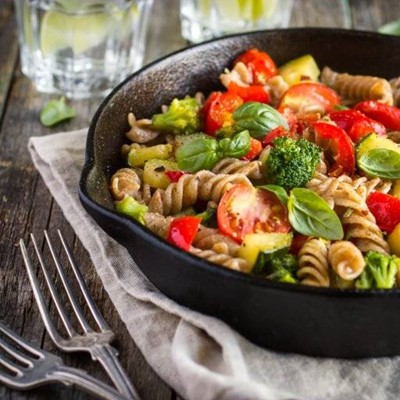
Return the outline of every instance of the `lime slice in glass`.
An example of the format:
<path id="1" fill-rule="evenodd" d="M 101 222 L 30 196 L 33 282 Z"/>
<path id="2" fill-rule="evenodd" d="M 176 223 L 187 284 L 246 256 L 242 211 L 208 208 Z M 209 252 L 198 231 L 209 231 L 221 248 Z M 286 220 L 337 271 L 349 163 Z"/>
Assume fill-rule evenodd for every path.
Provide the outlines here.
<path id="1" fill-rule="evenodd" d="M 274 12 L 277 6 L 278 0 L 237 0 L 240 12 L 241 17 L 248 20 L 255 22 L 261 18 L 265 19 L 269 19 Z"/>
<path id="2" fill-rule="evenodd" d="M 44 55 L 53 54 L 59 51 L 67 48 L 71 48 L 74 54 L 80 54 L 84 52 L 88 49 L 96 46 L 103 42 L 107 36 L 110 21 L 107 15 L 103 13 L 80 15 L 65 14 L 58 11 L 49 10 L 44 15 L 41 26 L 40 35 L 40 46 Z"/>

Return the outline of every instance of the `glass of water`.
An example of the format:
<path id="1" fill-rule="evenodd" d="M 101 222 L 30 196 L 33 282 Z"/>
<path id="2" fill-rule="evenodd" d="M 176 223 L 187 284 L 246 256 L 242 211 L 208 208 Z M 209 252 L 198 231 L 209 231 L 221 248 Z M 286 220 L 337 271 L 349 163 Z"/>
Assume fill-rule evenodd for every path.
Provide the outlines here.
<path id="1" fill-rule="evenodd" d="M 287 27 L 289 23 L 293 4 L 293 0 L 180 0 L 180 11 L 182 35 L 185 39 L 192 43 L 196 43 L 216 37 L 238 32 Z"/>
<path id="2" fill-rule="evenodd" d="M 19 28 L 19 36 L 22 70 L 24 74 L 31 78 L 40 92 L 57 93 L 76 99 L 94 96 L 103 96 L 127 76 L 142 66 L 145 47 L 145 39 L 149 16 L 153 0 L 14 0 Z"/>

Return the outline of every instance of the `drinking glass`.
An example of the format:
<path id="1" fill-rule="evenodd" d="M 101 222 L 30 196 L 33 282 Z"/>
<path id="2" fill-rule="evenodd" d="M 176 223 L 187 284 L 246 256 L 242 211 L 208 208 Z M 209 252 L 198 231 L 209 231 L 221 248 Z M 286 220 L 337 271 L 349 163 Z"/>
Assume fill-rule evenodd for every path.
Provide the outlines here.
<path id="1" fill-rule="evenodd" d="M 31 78 L 40 92 L 58 93 L 74 99 L 105 95 L 124 78 L 142 66 L 144 54 L 146 33 L 150 11 L 153 0 L 14 0 L 19 28 L 19 38 L 22 70 L 24 74 Z"/>
<path id="2" fill-rule="evenodd" d="M 216 37 L 237 32 L 250 31 L 262 29 L 280 28 L 287 27 L 289 23 L 293 4 L 293 0 L 180 0 L 180 12 L 182 35 L 185 39 L 192 43 L 196 43 Z"/>

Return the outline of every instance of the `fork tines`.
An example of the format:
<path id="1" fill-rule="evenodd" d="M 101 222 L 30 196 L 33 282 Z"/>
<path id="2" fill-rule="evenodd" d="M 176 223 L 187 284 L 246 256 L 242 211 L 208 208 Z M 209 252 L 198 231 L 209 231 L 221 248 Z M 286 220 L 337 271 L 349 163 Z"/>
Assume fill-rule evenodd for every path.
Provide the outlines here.
<path id="1" fill-rule="evenodd" d="M 21 250 L 33 291 L 46 327 L 53 340 L 57 343 L 61 342 L 62 338 L 57 331 L 48 311 L 48 307 L 42 294 L 30 259 L 24 242 L 21 238 L 20 243 Z M 57 271 L 70 303 L 78 320 L 80 325 L 85 333 L 93 332 L 77 299 L 68 280 L 64 269 L 56 253 L 52 242 L 46 230 L 45 233 L 45 238 Z M 46 264 L 35 238 L 32 233 L 30 236 L 37 257 L 42 270 L 53 301 L 69 337 L 75 336 L 77 334 L 66 311 L 65 307 L 50 275 L 49 268 Z M 58 234 L 63 248 L 67 256 L 69 263 L 82 294 L 94 319 L 101 330 L 112 332 L 93 301 L 72 254 L 66 243 L 64 238 L 58 229 Z"/>

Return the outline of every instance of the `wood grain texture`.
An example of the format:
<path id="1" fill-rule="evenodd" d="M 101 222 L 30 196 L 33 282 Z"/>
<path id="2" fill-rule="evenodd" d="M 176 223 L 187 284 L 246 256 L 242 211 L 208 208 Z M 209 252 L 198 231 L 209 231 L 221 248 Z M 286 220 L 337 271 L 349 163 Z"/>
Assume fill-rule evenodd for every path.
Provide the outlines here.
<path id="1" fill-rule="evenodd" d="M 78 112 L 77 118 L 53 128 L 43 128 L 38 121 L 39 111 L 50 96 L 37 93 L 29 80 L 21 74 L 17 59 L 16 25 L 13 13 L 12 0 L 0 0 L 0 293 L 1 299 L 0 320 L 28 339 L 40 344 L 50 351 L 60 354 L 46 334 L 33 298 L 18 247 L 19 238 L 28 239 L 29 232 L 33 232 L 43 244 L 42 235 L 43 228 L 54 234 L 56 229 L 61 229 L 72 247 L 93 296 L 116 335 L 115 346 L 121 350 L 121 361 L 144 400 L 161 400 L 177 398 L 176 394 L 155 374 L 133 342 L 104 290 L 87 253 L 79 242 L 33 166 L 26 147 L 29 137 L 45 135 L 60 131 L 81 128 L 88 125 L 102 99 L 70 102 Z M 372 30 L 392 19 L 400 17 L 399 0 L 352 0 L 348 2 L 347 16 L 343 16 L 343 1 L 323 0 L 296 0 L 291 21 L 291 26 L 345 26 L 348 19 L 354 28 Z M 150 62 L 187 45 L 180 35 L 179 13 L 178 8 L 179 0 L 155 0 L 147 43 L 146 62 Z M 0 398 L 8 400 L 87 399 L 92 398 L 73 389 L 53 385 L 27 393 L 12 391 L 0 386 Z M 61 355 L 68 365 L 85 369 L 94 375 L 106 379 L 96 364 L 91 361 L 87 354 Z"/>

